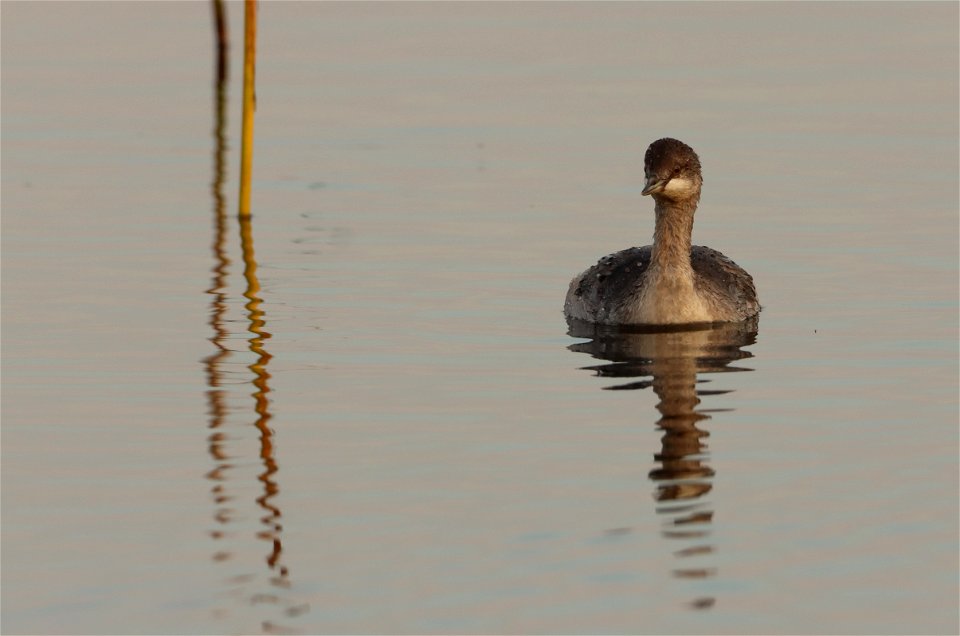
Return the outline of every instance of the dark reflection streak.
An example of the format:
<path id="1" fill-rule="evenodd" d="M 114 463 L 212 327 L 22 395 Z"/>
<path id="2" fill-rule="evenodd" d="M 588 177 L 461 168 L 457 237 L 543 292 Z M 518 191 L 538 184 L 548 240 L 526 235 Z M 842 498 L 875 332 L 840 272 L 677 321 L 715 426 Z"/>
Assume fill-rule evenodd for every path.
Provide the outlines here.
<path id="1" fill-rule="evenodd" d="M 226 67 L 225 40 L 219 48 L 219 54 L 223 59 L 218 62 L 218 71 L 215 83 L 214 170 L 211 191 L 214 202 L 214 235 L 212 247 L 215 262 L 211 287 L 206 292 L 214 296 L 212 300 L 210 324 L 214 331 L 214 335 L 211 340 L 219 351 L 207 360 L 208 386 L 215 387 L 220 386 L 220 376 L 217 363 L 230 353 L 224 344 L 229 334 L 224 324 L 223 317 L 226 311 L 226 279 L 230 262 L 226 254 L 226 236 L 227 220 L 223 190 L 225 174 L 225 163 L 226 141 L 225 133 L 226 117 Z M 218 21 L 223 20 L 222 0 L 213 0 L 214 6 L 220 8 L 214 11 Z M 226 27 L 218 26 L 218 32 Z"/>
<path id="2" fill-rule="evenodd" d="M 214 467 L 206 476 L 215 483 L 211 489 L 214 501 L 218 507 L 213 516 L 219 527 L 210 533 L 216 540 L 225 536 L 222 527 L 230 523 L 232 510 L 224 505 L 231 499 L 225 492 L 226 472 L 232 467 L 225 446 L 227 438 L 222 431 L 226 416 L 226 393 L 222 388 L 222 374 L 220 365 L 231 355 L 225 344 L 230 334 L 225 325 L 225 315 L 227 308 L 226 282 L 230 264 L 226 251 L 227 218 L 224 193 L 226 138 L 225 134 L 226 116 L 226 57 L 227 51 L 225 17 L 222 0 L 212 0 L 216 25 L 218 58 L 215 86 L 213 176 L 211 183 L 214 216 L 212 250 L 214 258 L 213 276 L 210 288 L 205 291 L 212 296 L 209 323 L 214 333 L 210 339 L 217 351 L 204 359 L 208 388 L 207 392 L 209 423 L 208 451 L 214 462 Z M 215 553 L 214 560 L 222 561 L 230 559 L 231 553 L 222 550 Z"/>
<path id="3" fill-rule="evenodd" d="M 653 378 L 605 387 L 609 390 L 632 390 L 652 388 L 660 400 L 656 407 L 661 416 L 656 425 L 663 432 L 661 450 L 653 456 L 658 465 L 648 475 L 655 483 L 656 512 L 666 517 L 661 535 L 671 540 L 689 542 L 687 546 L 672 553 L 684 562 L 715 552 L 709 538 L 714 515 L 711 503 L 704 498 L 713 488 L 714 471 L 707 463 L 709 456 L 705 442 L 710 433 L 698 426 L 710 417 L 705 409 L 698 409 L 702 397 L 721 395 L 731 391 L 698 389 L 697 385 L 709 380 L 698 379 L 698 374 L 750 370 L 730 366 L 732 362 L 752 356 L 741 348 L 756 341 L 757 320 L 745 323 L 717 326 L 696 330 L 664 330 L 632 333 L 573 321 L 570 325 L 570 335 L 592 340 L 570 346 L 570 350 L 585 353 L 610 363 L 583 368 L 605 378 Z M 704 579 L 717 576 L 715 567 L 686 567 L 674 568 L 673 576 L 683 579 Z M 712 608 L 717 600 L 711 597 L 698 597 L 689 602 L 689 607 L 700 610 Z"/>
<path id="4" fill-rule="evenodd" d="M 216 50 L 216 83 L 218 88 L 224 86 L 228 75 L 228 61 L 229 43 L 227 25 L 226 12 L 223 0 L 212 0 L 212 5 L 214 21 Z"/>

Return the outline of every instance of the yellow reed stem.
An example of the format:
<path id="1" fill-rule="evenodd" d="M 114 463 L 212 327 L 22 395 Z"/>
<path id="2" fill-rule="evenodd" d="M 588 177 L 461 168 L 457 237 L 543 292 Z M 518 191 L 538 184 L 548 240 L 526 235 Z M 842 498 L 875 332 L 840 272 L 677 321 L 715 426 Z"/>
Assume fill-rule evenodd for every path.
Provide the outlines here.
<path id="1" fill-rule="evenodd" d="M 245 24 L 242 123 L 240 188 L 239 203 L 239 215 L 241 218 L 250 216 L 250 202 L 255 101 L 256 16 L 257 8 L 257 0 L 245 0 Z"/>

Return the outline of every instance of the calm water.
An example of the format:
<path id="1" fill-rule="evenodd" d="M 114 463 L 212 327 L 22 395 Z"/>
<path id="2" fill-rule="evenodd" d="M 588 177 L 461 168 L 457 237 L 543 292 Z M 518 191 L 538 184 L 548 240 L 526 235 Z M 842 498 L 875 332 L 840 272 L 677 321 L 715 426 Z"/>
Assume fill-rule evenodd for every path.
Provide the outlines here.
<path id="1" fill-rule="evenodd" d="M 210 7 L 204 3 L 2 3 L 2 396 L 2 629 L 8 633 L 958 633 L 958 4 L 265 4 L 261 7 L 253 226 L 238 228 L 236 210 L 241 6 L 231 3 L 232 73 L 218 152 Z M 706 331 L 636 334 L 594 333 L 566 324 L 560 311 L 568 280 L 604 253 L 650 241 L 652 204 L 640 195 L 643 151 L 664 134 L 684 139 L 700 152 L 706 180 L 694 241 L 722 250 L 754 274 L 765 309 L 758 324 Z"/>

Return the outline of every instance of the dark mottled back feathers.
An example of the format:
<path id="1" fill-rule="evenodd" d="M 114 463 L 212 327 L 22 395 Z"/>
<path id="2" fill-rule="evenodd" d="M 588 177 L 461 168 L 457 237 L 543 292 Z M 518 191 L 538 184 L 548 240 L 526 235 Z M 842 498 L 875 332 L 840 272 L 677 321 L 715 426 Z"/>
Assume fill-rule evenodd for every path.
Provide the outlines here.
<path id="1" fill-rule="evenodd" d="M 595 322 L 605 323 L 610 321 L 611 313 L 626 305 L 639 294 L 644 281 L 644 275 L 650 264 L 653 247 L 649 246 L 629 248 L 604 257 L 582 275 L 574 292 L 589 307 L 596 308 Z M 705 246 L 692 246 L 691 251 L 691 265 L 694 271 L 696 288 L 707 294 L 726 297 L 735 301 L 736 305 L 746 308 L 750 316 L 760 310 L 752 277 L 732 260 L 720 252 Z"/>

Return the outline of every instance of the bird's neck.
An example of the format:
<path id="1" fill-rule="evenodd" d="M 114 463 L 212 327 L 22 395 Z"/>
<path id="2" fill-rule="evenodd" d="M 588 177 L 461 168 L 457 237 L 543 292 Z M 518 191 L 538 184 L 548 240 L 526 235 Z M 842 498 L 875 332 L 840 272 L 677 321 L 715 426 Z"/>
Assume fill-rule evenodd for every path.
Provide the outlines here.
<path id="1" fill-rule="evenodd" d="M 655 228 L 651 259 L 651 265 L 660 270 L 660 274 L 669 277 L 675 276 L 692 279 L 692 270 L 690 255 L 694 216 L 697 206 L 697 198 L 681 202 L 660 199 L 655 202 Z"/>

